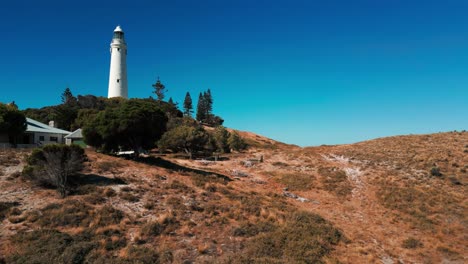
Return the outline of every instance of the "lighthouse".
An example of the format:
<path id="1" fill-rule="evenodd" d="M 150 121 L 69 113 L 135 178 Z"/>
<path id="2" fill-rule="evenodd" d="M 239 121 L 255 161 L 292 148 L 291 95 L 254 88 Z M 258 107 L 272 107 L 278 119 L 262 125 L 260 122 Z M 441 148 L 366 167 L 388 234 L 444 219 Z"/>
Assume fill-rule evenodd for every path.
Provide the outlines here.
<path id="1" fill-rule="evenodd" d="M 114 31 L 113 37 L 110 46 L 111 59 L 108 92 L 108 98 L 119 97 L 128 98 L 127 73 L 126 62 L 127 50 L 127 46 L 124 37 L 124 33 L 121 27 L 117 26 Z"/>

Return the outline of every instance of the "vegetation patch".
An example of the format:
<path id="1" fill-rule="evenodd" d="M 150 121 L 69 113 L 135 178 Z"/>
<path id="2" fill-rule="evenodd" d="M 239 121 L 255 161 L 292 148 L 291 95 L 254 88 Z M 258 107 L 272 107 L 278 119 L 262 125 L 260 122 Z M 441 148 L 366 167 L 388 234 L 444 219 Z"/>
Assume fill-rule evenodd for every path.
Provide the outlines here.
<path id="1" fill-rule="evenodd" d="M 23 171 L 23 175 L 27 178 L 46 186 L 52 186 L 56 188 L 62 198 L 66 196 L 69 190 L 70 184 L 69 177 L 76 175 L 80 171 L 82 170 L 84 161 L 87 159 L 83 149 L 76 145 L 57 145 L 49 145 L 34 150 L 27 160 L 27 165 Z"/>
<path id="2" fill-rule="evenodd" d="M 73 237 L 65 233 L 62 233 L 56 230 L 43 229 L 39 230 L 35 230 L 31 232 L 19 233 L 11 238 L 11 240 L 15 245 L 18 252 L 6 258 L 8 263 L 82 263 L 89 252 L 97 246 L 96 243 L 79 241 L 81 242 L 75 241 Z"/>
<path id="3" fill-rule="evenodd" d="M 407 186 L 400 184 L 383 182 L 379 184 L 381 187 L 377 192 L 377 196 L 382 204 L 387 208 L 397 210 L 411 216 L 411 221 L 415 226 L 425 228 L 432 228 L 437 222 L 438 217 L 442 217 L 444 218 L 451 217 L 464 221 L 465 215 L 465 207 L 460 205 L 460 201 L 449 193 L 436 189 L 428 187 L 418 187 L 413 185 Z"/>
<path id="4" fill-rule="evenodd" d="M 75 227 L 104 226 L 121 223 L 120 222 L 124 216 L 123 212 L 110 206 L 105 206 L 99 209 L 94 209 L 82 202 L 73 200 L 69 200 L 61 204 L 51 204 L 40 210 L 41 217 L 37 217 L 36 215 L 28 216 L 28 219 L 33 218 L 41 227 Z"/>
<path id="5" fill-rule="evenodd" d="M 261 233 L 266 233 L 271 232 L 277 229 L 278 228 L 277 224 L 273 221 L 262 221 L 254 223 L 250 222 L 245 222 L 240 225 L 240 226 L 233 229 L 232 233 L 234 236 L 245 237 L 252 237 L 257 235 Z"/>
<path id="6" fill-rule="evenodd" d="M 165 216 L 160 219 L 161 220 L 149 222 L 142 227 L 141 231 L 141 235 L 144 236 L 158 236 L 164 234 L 171 234 L 177 230 L 180 226 L 179 222 L 175 217 L 171 215 L 172 216 Z"/>
<path id="7" fill-rule="evenodd" d="M 423 245 L 421 241 L 415 238 L 411 237 L 405 239 L 402 244 L 402 247 L 408 249 L 414 249 L 418 248 L 423 247 Z"/>
<path id="8" fill-rule="evenodd" d="M 323 188 L 328 191 L 340 197 L 345 197 L 351 194 L 352 190 L 352 187 L 347 178 L 346 172 L 335 168 L 319 168 L 318 172 L 321 176 L 320 180 Z"/>
<path id="9" fill-rule="evenodd" d="M 227 184 L 228 182 L 229 181 L 224 178 L 217 176 L 219 175 L 211 174 L 206 174 L 190 173 L 190 176 L 194 185 L 201 188 L 204 188 L 206 184 L 213 183 Z"/>
<path id="10" fill-rule="evenodd" d="M 342 233 L 321 217 L 315 214 L 307 212 L 296 212 L 288 218 L 286 222 L 271 232 L 262 233 L 248 241 L 245 246 L 244 253 L 238 262 L 261 263 L 324 263 L 323 258 L 330 253 L 337 244 L 344 239 Z"/>
<path id="11" fill-rule="evenodd" d="M 68 200 L 61 204 L 54 203 L 47 206 L 40 210 L 42 216 L 38 219 L 37 223 L 43 227 L 85 227 L 89 226 L 93 219 L 92 216 L 92 209 L 84 203 L 74 200 Z"/>
<path id="12" fill-rule="evenodd" d="M 288 187 L 289 190 L 294 191 L 303 191 L 310 190 L 313 186 L 313 182 L 315 181 L 315 177 L 312 175 L 307 174 L 303 173 L 286 173 L 284 174 L 275 174 L 275 179 L 279 182 L 283 184 Z"/>
<path id="13" fill-rule="evenodd" d="M 10 209 L 20 205 L 18 202 L 0 202 L 0 221 L 1 221 L 6 218 L 9 214 Z"/>
<path id="14" fill-rule="evenodd" d="M 95 215 L 96 221 L 96 226 L 103 227 L 105 227 L 111 225 L 119 224 L 124 217 L 124 213 L 121 211 L 111 206 L 107 205 L 96 211 Z"/>

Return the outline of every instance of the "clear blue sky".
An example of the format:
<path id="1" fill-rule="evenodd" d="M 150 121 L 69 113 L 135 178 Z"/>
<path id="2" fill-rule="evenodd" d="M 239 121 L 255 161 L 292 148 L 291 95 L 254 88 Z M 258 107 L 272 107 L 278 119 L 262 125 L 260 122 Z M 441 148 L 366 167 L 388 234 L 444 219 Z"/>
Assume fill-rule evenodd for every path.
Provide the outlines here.
<path id="1" fill-rule="evenodd" d="M 143 98 L 151 95 L 152 86 L 158 75 L 169 90 L 168 94 L 181 104 L 187 90 L 196 101 L 199 92 L 211 88 L 214 98 L 214 112 L 224 118 L 226 126 L 255 132 L 285 142 L 304 146 L 309 145 L 350 143 L 378 137 L 401 134 L 412 134 L 468 129 L 468 1 L 367 0 L 285 1 L 222 0 L 194 1 L 30 1 L 3 1 L 0 7 L 1 36 L 0 41 L 0 102 L 16 101 L 21 109 L 59 104 L 62 91 L 68 86 L 74 94 L 90 94 L 106 97 L 110 61 L 109 46 L 114 28 L 118 23 L 125 30 L 128 47 L 128 72 L 129 96 Z"/>

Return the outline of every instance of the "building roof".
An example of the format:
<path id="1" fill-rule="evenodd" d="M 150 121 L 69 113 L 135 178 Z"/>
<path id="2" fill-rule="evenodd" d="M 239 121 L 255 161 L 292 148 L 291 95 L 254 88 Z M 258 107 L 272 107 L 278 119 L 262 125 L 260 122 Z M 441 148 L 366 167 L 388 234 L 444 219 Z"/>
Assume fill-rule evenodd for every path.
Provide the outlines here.
<path id="1" fill-rule="evenodd" d="M 114 32 L 123 32 L 122 28 L 121 28 L 119 24 L 115 29 Z"/>
<path id="2" fill-rule="evenodd" d="M 71 133 L 71 132 L 64 130 L 52 127 L 35 120 L 28 118 L 26 118 L 27 123 L 27 127 L 26 132 L 39 132 L 44 133 L 59 134 L 63 134 L 67 135 Z"/>
<path id="3" fill-rule="evenodd" d="M 83 138 L 82 133 L 82 132 L 81 128 L 76 130 L 70 134 L 66 136 L 65 137 L 65 138 L 74 139 L 81 139 Z"/>

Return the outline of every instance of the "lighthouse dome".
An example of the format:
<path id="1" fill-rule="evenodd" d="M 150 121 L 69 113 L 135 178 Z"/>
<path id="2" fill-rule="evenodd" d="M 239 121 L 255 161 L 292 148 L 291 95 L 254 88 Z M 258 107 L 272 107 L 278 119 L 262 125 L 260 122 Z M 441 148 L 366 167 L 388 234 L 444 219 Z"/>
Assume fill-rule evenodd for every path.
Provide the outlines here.
<path id="1" fill-rule="evenodd" d="M 122 28 L 121 28 L 119 24 L 115 29 L 114 32 L 123 32 Z"/>

